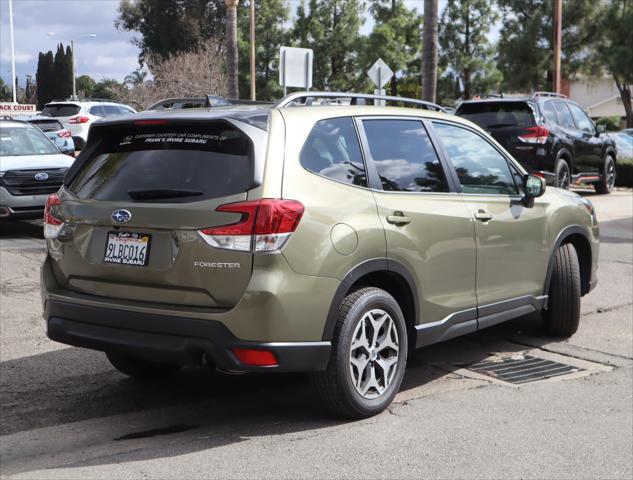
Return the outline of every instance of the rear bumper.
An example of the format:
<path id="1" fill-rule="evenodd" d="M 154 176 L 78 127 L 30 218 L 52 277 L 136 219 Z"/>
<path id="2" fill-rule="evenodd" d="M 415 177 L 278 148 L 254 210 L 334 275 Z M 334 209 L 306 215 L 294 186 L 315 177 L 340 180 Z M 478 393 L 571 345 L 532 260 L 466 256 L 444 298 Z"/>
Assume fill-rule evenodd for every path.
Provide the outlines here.
<path id="1" fill-rule="evenodd" d="M 191 319 L 96 307 L 63 302 L 47 299 L 43 315 L 47 323 L 47 335 L 52 340 L 70 345 L 104 351 L 113 351 L 152 360 L 185 364 L 197 364 L 203 355 L 221 370 L 239 372 L 257 371 L 300 372 L 325 370 L 330 356 L 330 342 L 256 342 L 237 339 L 221 322 L 209 320 Z M 279 365 L 262 367 L 242 365 L 231 351 L 233 347 L 268 350 L 273 352 Z"/>

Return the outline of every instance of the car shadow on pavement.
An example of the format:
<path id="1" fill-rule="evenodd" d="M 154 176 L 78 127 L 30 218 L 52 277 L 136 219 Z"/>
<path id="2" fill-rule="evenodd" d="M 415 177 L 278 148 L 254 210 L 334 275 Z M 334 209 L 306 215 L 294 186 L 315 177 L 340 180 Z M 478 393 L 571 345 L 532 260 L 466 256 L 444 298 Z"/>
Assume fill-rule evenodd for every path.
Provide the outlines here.
<path id="1" fill-rule="evenodd" d="M 10 221 L 2 220 L 0 223 L 0 238 L 23 239 L 43 239 L 43 229 L 42 222 L 38 220 L 32 221 Z"/>
<path id="2" fill-rule="evenodd" d="M 71 423 L 87 421 L 82 430 L 91 429 L 92 442 L 115 444 L 126 451 L 119 454 L 80 461 L 81 466 L 105 464 L 168 457 L 210 449 L 253 437 L 301 432 L 307 435 L 317 435 L 320 429 L 353 422 L 332 416 L 322 409 L 305 374 L 270 374 L 226 375 L 200 368 L 186 368 L 172 377 L 158 381 L 143 382 L 129 379 L 112 368 L 102 353 L 76 348 L 65 348 L 60 350 L 7 361 L 0 363 L 0 434 L 9 435 L 34 429 L 63 426 Z M 465 365 L 478 362 L 499 351 L 499 345 L 519 351 L 531 348 L 520 344 L 508 344 L 504 337 L 526 328 L 538 331 L 538 323 L 533 315 L 503 325 L 416 351 L 411 356 L 400 394 L 442 380 Z M 412 398 L 424 396 L 426 388 L 413 392 Z M 12 466 L 11 471 L 21 470 L 19 462 Z M 542 338 L 542 344 L 550 343 L 553 339 Z M 169 437 L 169 449 L 162 446 Z"/>

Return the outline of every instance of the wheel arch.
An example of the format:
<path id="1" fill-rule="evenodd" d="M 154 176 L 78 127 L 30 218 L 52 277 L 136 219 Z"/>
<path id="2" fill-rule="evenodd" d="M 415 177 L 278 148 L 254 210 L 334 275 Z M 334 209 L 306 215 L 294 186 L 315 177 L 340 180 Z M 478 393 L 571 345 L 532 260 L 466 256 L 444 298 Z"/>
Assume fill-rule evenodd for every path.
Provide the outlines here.
<path id="1" fill-rule="evenodd" d="M 556 158 L 556 162 L 560 159 L 564 159 L 568 164 L 570 171 L 570 175 L 572 175 L 574 170 L 573 171 L 574 165 L 573 155 L 571 150 L 566 147 L 561 147 L 558 152 Z M 556 172 L 556 165 L 554 165 L 554 172 Z"/>
<path id="2" fill-rule="evenodd" d="M 554 265 L 555 255 L 560 246 L 567 243 L 571 243 L 574 247 L 577 253 L 579 264 L 581 279 L 581 295 L 584 295 L 590 291 L 591 272 L 592 264 L 592 254 L 590 238 L 585 228 L 579 225 L 571 225 L 562 230 L 557 237 L 553 247 L 550 253 L 548 267 L 544 287 L 543 294 L 548 295 L 551 283 Z"/>
<path id="3" fill-rule="evenodd" d="M 323 340 L 329 342 L 332 338 L 341 302 L 350 293 L 361 288 L 371 286 L 383 289 L 393 296 L 401 308 L 407 325 L 410 346 L 415 345 L 415 325 L 419 315 L 419 302 L 417 286 L 413 276 L 406 267 L 398 262 L 385 258 L 376 258 L 361 263 L 348 272 L 337 289 L 330 305 L 323 333 Z"/>

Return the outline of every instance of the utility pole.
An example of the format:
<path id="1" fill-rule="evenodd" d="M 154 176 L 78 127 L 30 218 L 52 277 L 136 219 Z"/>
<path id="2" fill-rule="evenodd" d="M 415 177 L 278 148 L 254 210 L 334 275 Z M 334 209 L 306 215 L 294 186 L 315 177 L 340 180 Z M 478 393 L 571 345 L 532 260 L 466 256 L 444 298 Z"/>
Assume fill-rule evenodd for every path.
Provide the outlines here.
<path id="1" fill-rule="evenodd" d="M 256 67 L 255 54 L 256 50 L 255 45 L 255 0 L 250 0 L 250 74 L 251 78 L 250 80 L 251 100 L 256 100 Z"/>
<path id="2" fill-rule="evenodd" d="M 561 53 L 562 33 L 561 35 L 562 27 L 562 0 L 553 0 L 554 2 L 553 35 L 554 33 L 553 44 L 553 89 L 555 93 L 560 93 L 561 89 Z"/>
<path id="3" fill-rule="evenodd" d="M 10 30 L 11 50 L 12 78 L 13 104 L 17 103 L 17 81 L 15 67 L 15 51 L 14 40 L 13 17 L 12 0 L 9 0 L 9 14 Z"/>

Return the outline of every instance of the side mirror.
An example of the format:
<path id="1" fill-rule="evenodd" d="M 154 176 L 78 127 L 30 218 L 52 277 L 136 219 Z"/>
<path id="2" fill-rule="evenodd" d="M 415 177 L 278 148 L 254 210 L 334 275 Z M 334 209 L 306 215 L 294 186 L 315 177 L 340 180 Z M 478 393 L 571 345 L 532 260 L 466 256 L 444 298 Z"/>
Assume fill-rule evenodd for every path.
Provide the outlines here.
<path id="1" fill-rule="evenodd" d="M 601 124 L 600 124 L 596 126 L 596 127 L 598 134 L 601 134 L 606 132 L 606 128 L 605 125 Z"/>
<path id="2" fill-rule="evenodd" d="M 525 196 L 529 199 L 538 197 L 542 196 L 545 192 L 546 182 L 544 178 L 533 174 L 530 174 L 525 177 L 524 188 L 525 192 Z"/>

